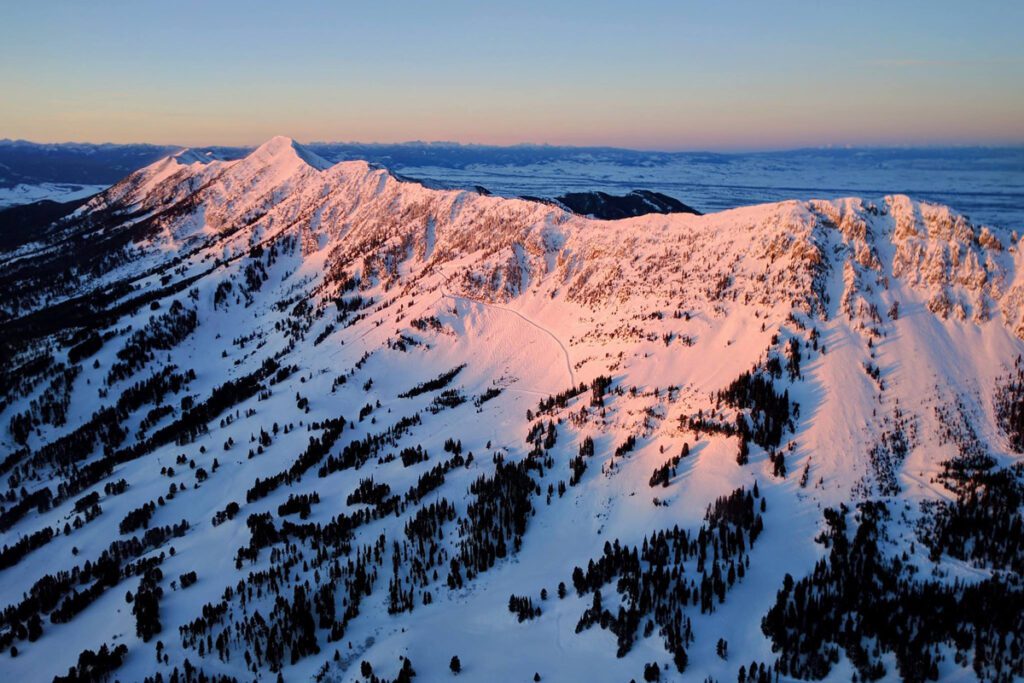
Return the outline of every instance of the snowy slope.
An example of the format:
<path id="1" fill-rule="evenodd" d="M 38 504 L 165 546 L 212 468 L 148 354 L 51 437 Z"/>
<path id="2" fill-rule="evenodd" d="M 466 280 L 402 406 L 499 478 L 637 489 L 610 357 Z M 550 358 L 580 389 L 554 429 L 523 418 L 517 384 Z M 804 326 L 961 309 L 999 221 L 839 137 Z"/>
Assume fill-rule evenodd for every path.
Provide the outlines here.
<path id="1" fill-rule="evenodd" d="M 749 550 L 749 570 L 712 612 L 686 608 L 692 629 L 685 677 L 735 680 L 739 665 L 776 660 L 761 624 L 787 574 L 804 577 L 828 551 L 816 541 L 824 508 L 882 499 L 905 513 L 892 529 L 896 548 L 909 549 L 921 502 L 955 498 L 938 476 L 964 442 L 950 436 L 951 415 L 969 425 L 976 447 L 1005 467 L 1019 461 L 993 399 L 1024 348 L 1024 278 L 1014 235 L 975 225 L 948 209 L 901 196 L 768 204 L 701 216 L 675 214 L 596 222 L 538 202 L 423 187 L 356 160 L 332 165 L 288 138 L 274 138 L 240 160 L 226 161 L 179 153 L 132 174 L 89 202 L 49 240 L 1 255 L 0 343 L 5 353 L 0 448 L 11 489 L 6 509 L 45 486 L 56 496 L 52 507 L 14 516 L 0 543 L 10 545 L 48 526 L 59 534 L 0 572 L 0 606 L 18 604 L 42 575 L 72 569 L 144 529 L 120 533 L 126 514 L 162 496 L 149 527 L 188 522 L 188 530 L 136 555 L 160 557 L 159 635 L 144 643 L 124 593 L 138 590 L 139 578 L 128 572 L 64 624 L 45 619 L 37 641 L 12 636 L 18 655 L 0 654 L 0 672 L 9 680 L 47 680 L 74 665 L 81 649 L 125 643 L 129 652 L 116 677 L 134 681 L 189 661 L 209 673 L 275 680 L 267 661 L 247 672 L 244 619 L 274 620 L 274 592 L 291 602 L 297 584 L 309 595 L 332 583 L 340 622 L 353 558 L 367 556 L 376 579 L 336 643 L 329 624 L 316 624 L 316 654 L 284 652 L 285 680 L 362 680 L 360 662 L 391 679 L 407 656 L 423 681 L 445 679 L 452 654 L 460 656 L 464 680 L 641 680 L 647 662 L 662 664 L 662 681 L 681 678 L 660 635 L 638 635 L 625 656 L 616 657 L 616 636 L 597 626 L 575 632 L 592 598 L 573 591 L 572 570 L 601 555 L 607 540 L 636 545 L 653 532 L 678 526 L 696 533 L 714 499 L 756 484 L 766 504 L 763 533 Z M 449 588 L 450 561 L 473 533 L 474 480 L 495 474 L 497 454 L 510 462 L 535 462 L 529 473 L 536 485 L 521 547 L 457 588 Z M 455 457 L 443 447 L 450 438 L 462 449 L 438 487 L 356 527 L 342 546 L 295 537 L 258 547 L 248 517 L 268 511 L 276 528 L 300 519 L 277 510 L 291 495 L 318 494 L 305 525 L 381 506 L 346 500 L 369 476 L 401 497 L 426 471 Z M 715 396 L 752 369 L 793 407 L 774 444 L 748 439 L 748 463 L 738 464 L 737 414 L 754 426 L 767 418 Z M 140 382 L 171 366 L 195 378 L 116 415 L 126 434 L 105 443 L 84 425 Z M 228 381 L 254 376 L 260 388 L 203 420 L 206 429 L 162 441 L 159 436 Z M 455 507 L 432 551 L 394 554 L 418 508 L 445 499 Z M 417 413 L 421 418 L 355 466 L 323 467 L 348 444 L 385 431 Z M 936 576 L 986 578 L 993 570 L 947 557 L 934 564 L 919 541 L 909 560 Z M 245 581 L 260 591 L 225 601 L 229 615 L 197 639 L 180 630 Z M 329 450 L 297 475 L 293 465 L 328 419 L 350 422 Z M 510 594 L 531 596 L 543 614 L 520 623 L 508 609 Z M 389 582 L 396 576 L 415 608 L 389 615 Z M 570 483 L 570 464 L 589 436 L 595 446 L 578 481 Z M 662 487 L 649 480 L 685 444 L 689 450 Z M 940 665 L 942 678 L 970 680 L 977 674 L 947 658 Z M 408 466 L 387 456 L 418 445 L 430 458 Z M 94 490 L 102 513 L 89 521 L 75 503 Z M 247 491 L 291 468 L 280 486 L 247 498 Z M 844 653 L 828 676 L 845 681 L 855 671 Z M 530 443 L 536 426 L 555 432 L 554 444 Z M 585 389 L 548 408 L 542 400 L 583 384 Z M 209 650 L 205 635 L 231 642 L 223 656 Z M 233 519 L 212 523 L 231 500 L 241 507 Z M 901 675 L 891 655 L 881 654 L 889 680 Z M 590 383 L 605 375 L 612 383 L 600 399 Z M 464 365 L 449 381 L 409 391 Z M 193 569 L 198 582 L 184 589 L 178 576 Z M 126 480 L 125 493 L 104 492 L 106 483 Z M 110 463 L 99 475 L 82 474 L 91 463 Z M 728 641 L 728 657 L 715 654 L 720 637 Z M 281 370 L 261 372 L 270 357 Z M 17 631 L 8 618 L 0 633 Z"/>

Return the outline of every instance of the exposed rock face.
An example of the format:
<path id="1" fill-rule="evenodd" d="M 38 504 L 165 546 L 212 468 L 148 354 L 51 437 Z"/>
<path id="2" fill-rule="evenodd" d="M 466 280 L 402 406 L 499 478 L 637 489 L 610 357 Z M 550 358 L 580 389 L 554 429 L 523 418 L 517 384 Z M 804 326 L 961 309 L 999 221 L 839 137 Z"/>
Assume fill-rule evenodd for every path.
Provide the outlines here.
<path id="1" fill-rule="evenodd" d="M 639 216 L 654 213 L 663 214 L 676 213 L 701 214 L 697 210 L 665 194 L 646 190 L 634 190 L 628 194 L 618 196 L 598 191 L 563 194 L 555 200 L 575 213 L 599 219 L 612 220 Z"/>

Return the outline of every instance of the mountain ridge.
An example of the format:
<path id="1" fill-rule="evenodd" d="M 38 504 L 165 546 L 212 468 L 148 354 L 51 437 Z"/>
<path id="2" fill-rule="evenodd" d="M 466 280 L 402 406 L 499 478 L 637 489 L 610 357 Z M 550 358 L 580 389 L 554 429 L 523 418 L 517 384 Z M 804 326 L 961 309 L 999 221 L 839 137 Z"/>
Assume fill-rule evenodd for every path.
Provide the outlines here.
<path id="1" fill-rule="evenodd" d="M 905 631 L 877 632 L 878 656 L 834 635 L 802 650 L 786 634 L 809 607 L 785 597 L 787 582 L 811 580 L 820 561 L 880 567 L 916 587 L 918 571 L 963 604 L 967 584 L 1011 608 L 1021 595 L 986 555 L 963 556 L 942 525 L 973 467 L 1011 479 L 1022 462 L 1012 415 L 1024 392 L 1015 376 L 1023 338 L 1020 254 L 1010 231 L 978 226 L 948 208 L 899 196 L 782 202 L 707 214 L 652 214 L 613 221 L 589 219 L 548 203 L 426 187 L 359 160 L 323 166 L 288 138 L 275 138 L 240 160 L 168 156 L 128 176 L 52 227 L 43 242 L 2 254 L 0 345 L 5 351 L 0 437 L 10 491 L 0 515 L 5 544 L 21 547 L 0 591 L 0 648 L 7 671 L 64 674 L 82 649 L 123 642 L 129 647 L 117 675 L 140 679 L 188 660 L 208 673 L 247 677 L 270 667 L 291 679 L 364 680 L 362 662 L 391 677 L 400 651 L 425 679 L 443 676 L 455 654 L 470 678 L 638 679 L 653 661 L 666 680 L 685 673 L 731 679 L 753 659 L 793 678 L 849 678 L 874 666 L 909 679 L 932 665 L 950 680 L 998 679 L 995 660 L 1011 669 L 1022 664 L 1004 639 L 991 663 L 942 632 L 906 651 L 921 617 L 897 596 L 883 621 Z M 44 575 L 74 570 L 136 533 L 108 575 L 50 604 Z M 964 611 L 963 628 L 990 645 L 1015 629 L 1021 614 L 988 631 Z M 44 614 L 41 639 L 18 635 L 33 614 Z M 840 521 L 863 530 L 849 549 L 838 542 Z M 836 616 L 877 628 L 868 609 Z M 873 562 L 847 561 L 840 553 L 881 553 Z M 720 656 L 718 638 L 741 660 Z M 888 539 L 869 543 L 873 523 Z"/>
<path id="2" fill-rule="evenodd" d="M 364 159 L 430 184 L 468 189 L 481 185 L 500 196 L 554 196 L 577 191 L 602 191 L 617 195 L 638 187 L 676 197 L 704 212 L 787 199 L 834 198 L 848 196 L 879 197 L 893 192 L 952 206 L 981 223 L 1007 228 L 1019 226 L 1021 148 L 969 149 L 808 150 L 771 153 L 722 154 L 676 153 L 670 155 L 561 148 L 440 148 L 421 146 L 308 143 L 307 147 L 327 160 Z M 0 175 L 0 204 L 24 203 L 34 198 L 73 199 L 66 191 L 38 183 L 109 184 L 180 147 L 154 151 L 143 163 L 125 164 L 124 157 L 132 148 L 48 151 L 30 145 L 24 148 L 0 145 L 0 163 L 11 171 Z M 238 158 L 254 148 L 210 148 L 226 159 Z M 77 173 L 84 165 L 107 171 Z"/>

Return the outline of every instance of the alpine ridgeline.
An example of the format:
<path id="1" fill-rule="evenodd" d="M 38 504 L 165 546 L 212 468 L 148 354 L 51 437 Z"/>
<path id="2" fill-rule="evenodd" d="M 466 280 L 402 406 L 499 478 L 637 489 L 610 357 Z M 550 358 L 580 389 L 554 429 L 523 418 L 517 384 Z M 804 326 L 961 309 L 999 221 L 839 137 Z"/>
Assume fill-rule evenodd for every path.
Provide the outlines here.
<path id="1" fill-rule="evenodd" d="M 355 160 L 331 165 L 288 138 L 275 138 L 235 162 L 182 151 L 132 174 L 15 249 L 0 253 L 0 468 L 8 483 L 0 515 L 0 668 L 6 680 L 112 678 L 149 681 L 304 680 L 493 680 L 694 680 L 1007 680 L 1024 674 L 1022 466 L 1024 443 L 1024 278 L 1015 235 L 977 226 L 948 208 L 897 196 L 770 204 L 699 216 L 679 212 L 600 222 L 547 203 L 428 188 Z"/>

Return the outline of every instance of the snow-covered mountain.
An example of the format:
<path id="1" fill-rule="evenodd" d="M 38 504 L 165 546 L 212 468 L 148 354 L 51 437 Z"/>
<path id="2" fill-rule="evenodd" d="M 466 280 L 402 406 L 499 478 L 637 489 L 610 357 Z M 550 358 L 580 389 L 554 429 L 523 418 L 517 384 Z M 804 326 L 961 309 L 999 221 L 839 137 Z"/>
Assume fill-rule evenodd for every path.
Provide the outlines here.
<path id="1" fill-rule="evenodd" d="M 1020 450 L 1024 449 L 1024 274 L 1015 234 L 972 224 L 948 208 L 898 196 L 768 204 L 705 215 L 655 214 L 614 221 L 591 220 L 548 203 L 425 187 L 358 160 L 331 164 L 288 138 L 274 138 L 237 161 L 179 152 L 131 174 L 46 231 L 45 239 L 0 254 L 0 451 L 9 486 L 0 516 L 0 669 L 10 681 L 111 674 L 121 680 L 250 680 L 440 680 L 580 680 L 1001 679 L 1024 675 Z"/>

